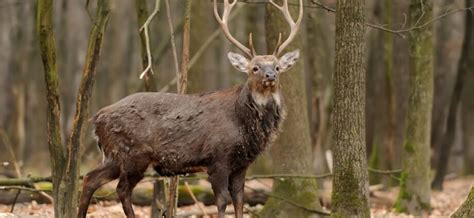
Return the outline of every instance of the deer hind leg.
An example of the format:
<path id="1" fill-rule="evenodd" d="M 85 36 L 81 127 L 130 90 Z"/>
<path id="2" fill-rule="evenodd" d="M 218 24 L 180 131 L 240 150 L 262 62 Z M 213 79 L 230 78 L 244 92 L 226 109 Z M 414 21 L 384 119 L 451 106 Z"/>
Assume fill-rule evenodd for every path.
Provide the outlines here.
<path id="1" fill-rule="evenodd" d="M 144 173 L 147 167 L 147 164 L 143 164 L 139 166 L 135 165 L 126 167 L 122 167 L 122 171 L 119 178 L 119 182 L 117 186 L 117 193 L 120 199 L 125 215 L 129 218 L 133 218 L 135 217 L 132 205 L 132 201 L 131 198 L 133 189 L 144 176 Z"/>
<path id="2" fill-rule="evenodd" d="M 119 177 L 120 173 L 120 168 L 118 164 L 111 162 L 104 162 L 95 169 L 86 174 L 83 181 L 83 188 L 80 200 L 80 203 L 78 213 L 78 217 L 82 218 L 86 217 L 88 207 L 92 196 L 95 191 L 101 186 Z"/>

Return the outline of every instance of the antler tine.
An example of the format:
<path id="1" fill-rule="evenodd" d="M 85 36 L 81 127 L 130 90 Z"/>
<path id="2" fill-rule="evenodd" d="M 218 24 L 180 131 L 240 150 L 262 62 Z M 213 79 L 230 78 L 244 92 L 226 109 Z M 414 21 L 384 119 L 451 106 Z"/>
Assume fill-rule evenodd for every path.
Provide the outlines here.
<path id="1" fill-rule="evenodd" d="M 256 52 L 253 44 L 253 39 L 252 32 L 250 32 L 249 35 L 249 48 L 250 46 L 252 56 L 256 56 Z"/>
<path id="2" fill-rule="evenodd" d="M 278 40 L 275 47 L 273 54 L 275 56 L 277 56 L 277 53 L 281 44 L 282 34 L 280 31 L 279 35 Z"/>
<path id="3" fill-rule="evenodd" d="M 283 13 L 284 16 L 290 27 L 290 32 L 288 38 L 281 44 L 278 43 L 274 53 L 274 55 L 278 56 L 291 42 L 293 40 L 297 33 L 301 23 L 303 15 L 303 0 L 299 0 L 299 13 L 296 23 L 293 19 L 289 11 L 288 4 L 288 0 L 284 0 L 283 4 L 281 7 L 272 0 L 269 0 L 270 3 Z"/>
<path id="4" fill-rule="evenodd" d="M 236 4 L 238 0 L 233 0 L 231 4 L 228 0 L 224 0 L 224 10 L 222 14 L 222 19 L 220 16 L 217 10 L 217 0 L 214 0 L 214 14 L 216 19 L 220 25 L 227 39 L 238 48 L 243 52 L 250 57 L 254 57 L 252 51 L 237 40 L 232 36 L 229 30 L 228 25 L 228 20 L 230 13 L 232 9 Z"/>

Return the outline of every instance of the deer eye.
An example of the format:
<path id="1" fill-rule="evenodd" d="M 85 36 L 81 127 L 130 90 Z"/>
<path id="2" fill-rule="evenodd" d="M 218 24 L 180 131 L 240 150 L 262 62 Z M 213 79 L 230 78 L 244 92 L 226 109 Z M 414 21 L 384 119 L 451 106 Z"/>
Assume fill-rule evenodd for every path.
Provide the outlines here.
<path id="1" fill-rule="evenodd" d="M 278 66 L 277 65 L 275 69 L 278 73 L 280 71 L 280 67 Z"/>
<path id="2" fill-rule="evenodd" d="M 256 66 L 254 66 L 253 69 L 254 72 L 256 72 L 260 69 Z"/>

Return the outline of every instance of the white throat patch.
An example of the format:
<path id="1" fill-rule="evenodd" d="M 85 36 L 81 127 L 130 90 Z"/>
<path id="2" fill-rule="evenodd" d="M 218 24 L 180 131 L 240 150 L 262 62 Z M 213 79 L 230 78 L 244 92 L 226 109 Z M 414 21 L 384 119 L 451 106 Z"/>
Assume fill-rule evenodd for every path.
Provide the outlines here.
<path id="1" fill-rule="evenodd" d="M 260 93 L 256 92 L 252 92 L 252 95 L 253 99 L 258 105 L 263 106 L 264 106 L 272 99 L 275 101 L 276 105 L 280 107 L 281 105 L 281 103 L 280 94 L 277 92 L 270 95 L 264 95 Z"/>

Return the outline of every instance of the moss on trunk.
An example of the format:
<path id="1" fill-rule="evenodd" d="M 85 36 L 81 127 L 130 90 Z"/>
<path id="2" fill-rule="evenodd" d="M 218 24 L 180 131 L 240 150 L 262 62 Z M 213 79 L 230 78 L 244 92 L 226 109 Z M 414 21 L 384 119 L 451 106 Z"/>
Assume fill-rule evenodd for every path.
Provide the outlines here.
<path id="1" fill-rule="evenodd" d="M 403 153 L 402 175 L 399 195 L 394 207 L 397 212 L 404 212 L 415 215 L 420 215 L 425 211 L 430 210 L 430 146 L 431 116 L 433 92 L 433 58 L 432 25 L 426 27 L 415 29 L 409 33 L 410 59 L 410 74 L 409 103 L 407 115 L 405 138 Z M 422 3 L 413 1 L 410 6 L 410 13 L 409 18 L 411 27 L 419 23 L 424 23 L 430 20 L 432 16 L 432 4 L 431 0 L 423 0 Z"/>
<path id="2" fill-rule="evenodd" d="M 295 66 L 289 71 L 281 75 L 282 92 L 285 102 L 287 116 L 283 124 L 282 130 L 275 144 L 271 147 L 271 151 L 274 173 L 310 174 L 312 171 L 312 161 L 311 142 L 307 109 L 307 102 L 305 87 L 305 80 L 303 70 L 303 58 L 300 58 Z M 321 207 L 317 195 L 317 184 L 316 180 L 294 179 L 275 179 L 272 194 L 289 200 L 307 208 L 320 210 Z M 278 39 L 279 34 L 281 31 L 284 37 L 289 33 L 288 25 L 284 19 L 280 11 L 276 10 L 272 5 L 268 4 L 266 10 L 266 30 L 267 52 L 271 53 Z M 278 198 L 270 198 L 259 215 L 262 217 L 308 217 L 315 214 L 300 207 L 296 207 L 289 203 Z M 298 35 L 291 45 L 286 48 L 287 52 L 301 47 L 301 39 Z M 290 6 L 290 11 L 295 17 L 298 13 L 298 7 Z M 291 3 L 299 4 L 297 0 L 290 1 Z"/>

